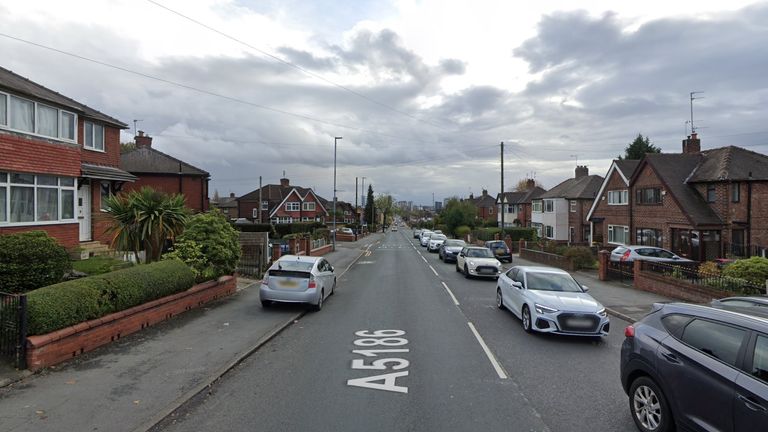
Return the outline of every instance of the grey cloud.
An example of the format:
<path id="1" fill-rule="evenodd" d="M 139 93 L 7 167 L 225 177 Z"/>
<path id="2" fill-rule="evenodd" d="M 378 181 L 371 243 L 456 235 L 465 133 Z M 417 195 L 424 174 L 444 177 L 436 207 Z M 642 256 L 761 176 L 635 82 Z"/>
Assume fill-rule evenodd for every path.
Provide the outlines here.
<path id="1" fill-rule="evenodd" d="M 309 52 L 301 50 L 294 49 L 290 47 L 283 47 L 278 48 L 278 52 L 284 55 L 288 61 L 304 68 L 319 71 L 328 71 L 336 69 L 337 65 L 335 59 L 324 57 L 318 57 Z"/>

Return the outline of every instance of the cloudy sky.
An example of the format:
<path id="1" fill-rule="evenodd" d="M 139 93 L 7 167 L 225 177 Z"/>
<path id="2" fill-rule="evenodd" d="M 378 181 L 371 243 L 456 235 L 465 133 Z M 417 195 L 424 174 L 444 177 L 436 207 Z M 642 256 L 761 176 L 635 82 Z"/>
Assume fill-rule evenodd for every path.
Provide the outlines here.
<path id="1" fill-rule="evenodd" d="M 684 2 L 548 1 L 543 2 L 414 0 L 194 0 L 114 0 L 32 1 L 0 0 L 0 63 L 7 68 L 128 123 L 140 118 L 139 128 L 153 136 L 155 147 L 212 173 L 211 192 L 244 194 L 256 188 L 261 175 L 266 183 L 277 183 L 284 171 L 293 184 L 314 187 L 321 196 L 332 198 L 334 136 L 342 136 L 338 149 L 337 179 L 340 199 L 354 202 L 355 176 L 400 199 L 426 204 L 435 198 L 499 190 L 499 142 L 504 140 L 506 185 L 531 175 L 548 188 L 571 176 L 577 163 L 588 165 L 592 174 L 604 174 L 610 163 L 639 132 L 666 151 L 679 153 L 690 116 L 689 91 L 704 91 L 693 109 L 703 149 L 733 144 L 768 153 L 768 4 L 736 0 Z M 96 61 L 102 64 L 47 49 L 40 45 Z M 126 130 L 122 141 L 131 141 L 134 131 Z"/>

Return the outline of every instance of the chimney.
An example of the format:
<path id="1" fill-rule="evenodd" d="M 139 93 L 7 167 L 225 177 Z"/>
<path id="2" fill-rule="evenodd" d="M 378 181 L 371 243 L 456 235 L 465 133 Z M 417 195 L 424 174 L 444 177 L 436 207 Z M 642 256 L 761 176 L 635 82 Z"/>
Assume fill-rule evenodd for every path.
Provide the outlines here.
<path id="1" fill-rule="evenodd" d="M 586 166 L 577 166 L 575 170 L 575 178 L 577 179 L 588 176 L 589 174 L 588 167 Z"/>
<path id="2" fill-rule="evenodd" d="M 531 190 L 535 188 L 536 186 L 536 184 L 535 179 L 527 179 L 526 182 L 526 188 L 527 190 Z"/>
<path id="3" fill-rule="evenodd" d="M 229 197 L 231 198 L 235 198 L 235 193 L 231 192 L 230 191 Z"/>
<path id="4" fill-rule="evenodd" d="M 282 178 L 281 177 L 280 182 L 281 187 L 288 187 L 290 186 L 288 178 Z"/>
<path id="5" fill-rule="evenodd" d="M 482 194 L 484 197 L 488 195 L 488 191 L 485 189 L 483 189 L 482 192 Z"/>
<path id="6" fill-rule="evenodd" d="M 152 143 L 152 139 L 149 135 L 145 135 L 144 131 L 140 130 L 135 138 L 136 147 L 139 148 L 151 148 Z"/>
<path id="7" fill-rule="evenodd" d="M 469 194 L 469 198 L 470 200 L 474 199 L 474 197 L 473 193 L 471 193 Z"/>
<path id="8" fill-rule="evenodd" d="M 697 136 L 697 133 L 693 132 L 688 138 L 682 141 L 682 150 L 683 154 L 697 154 L 701 152 L 701 145 L 700 140 Z"/>

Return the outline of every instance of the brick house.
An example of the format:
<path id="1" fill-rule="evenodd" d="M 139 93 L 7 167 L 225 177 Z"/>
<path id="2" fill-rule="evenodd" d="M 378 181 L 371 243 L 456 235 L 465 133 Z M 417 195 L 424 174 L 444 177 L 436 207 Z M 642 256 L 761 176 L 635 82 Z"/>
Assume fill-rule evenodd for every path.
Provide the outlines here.
<path id="1" fill-rule="evenodd" d="M 592 204 L 603 181 L 603 177 L 596 175 L 589 175 L 588 166 L 577 166 L 575 170 L 575 177 L 564 181 L 532 201 L 532 226 L 538 229 L 540 237 L 552 240 L 571 243 L 585 243 L 589 242 L 590 227 L 586 220 L 586 216 Z"/>
<path id="2" fill-rule="evenodd" d="M 170 195 L 175 194 L 180 194 L 184 196 L 186 206 L 194 212 L 203 212 L 209 209 L 208 188 L 210 177 L 208 172 L 193 166 L 158 150 L 152 147 L 152 137 L 146 135 L 141 130 L 135 138 L 136 148 L 120 155 L 120 167 L 138 178 L 135 182 L 126 186 L 125 190 L 138 190 L 144 187 L 150 187 L 156 190 Z"/>
<path id="3" fill-rule="evenodd" d="M 484 221 L 491 221 L 496 220 L 496 201 L 493 197 L 489 195 L 487 190 L 483 188 L 481 196 L 475 197 L 472 193 L 467 200 L 476 206 L 477 210 L 477 218 Z"/>
<path id="4" fill-rule="evenodd" d="M 103 198 L 121 190 L 125 184 L 137 179 L 120 168 L 120 130 L 128 128 L 126 124 L 85 105 L 0 67 L 0 235 L 33 230 L 44 230 L 69 250 L 88 245 L 92 241 L 108 243 L 111 237 L 105 232 L 109 225 Z"/>
<path id="5" fill-rule="evenodd" d="M 535 185 L 535 180 L 529 179 L 527 182 L 527 190 L 523 191 L 507 192 L 497 195 L 495 203 L 497 211 L 497 220 L 500 227 L 501 224 L 502 212 L 504 212 L 504 227 L 531 227 L 532 201 L 537 198 L 547 190 Z M 502 210 L 502 198 L 504 208 Z"/>
<path id="6" fill-rule="evenodd" d="M 763 253 L 768 242 L 768 156 L 735 146 L 731 146 L 702 151 L 700 141 L 695 133 L 683 141 L 683 152 L 679 154 L 649 154 L 641 161 L 630 182 L 630 219 L 627 226 L 632 244 L 659 245 L 685 257 L 700 261 L 729 256 L 745 256 Z"/>
<path id="7" fill-rule="evenodd" d="M 228 197 L 221 197 L 217 199 L 210 200 L 210 206 L 219 210 L 226 215 L 228 219 L 236 219 L 238 216 L 238 207 L 237 198 L 234 193 L 230 193 Z"/>
<path id="8" fill-rule="evenodd" d="M 630 194 L 629 189 L 629 183 L 640 162 L 639 160 L 614 160 L 611 165 L 599 190 L 596 198 L 592 204 L 586 218 L 591 228 L 590 241 L 606 246 L 622 244 L 629 244 L 630 239 L 629 230 L 629 222 L 631 215 L 629 201 Z"/>
<path id="9" fill-rule="evenodd" d="M 323 204 L 323 199 L 317 196 L 311 188 L 305 188 L 297 186 L 291 186 L 288 178 L 282 178 L 279 185 L 273 184 L 266 185 L 238 198 L 238 218 L 245 218 L 258 222 L 275 224 L 280 223 L 309 222 L 314 221 L 324 223 L 329 215 L 328 211 Z M 261 196 L 261 205 L 258 204 Z"/>

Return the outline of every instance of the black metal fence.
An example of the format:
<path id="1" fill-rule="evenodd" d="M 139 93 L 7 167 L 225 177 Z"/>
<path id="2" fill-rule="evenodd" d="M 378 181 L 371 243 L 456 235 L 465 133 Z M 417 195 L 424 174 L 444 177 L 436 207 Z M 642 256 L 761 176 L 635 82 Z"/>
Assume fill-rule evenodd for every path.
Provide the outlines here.
<path id="1" fill-rule="evenodd" d="M 26 369 L 26 349 L 27 327 L 27 299 L 26 295 L 11 294 L 0 292 L 0 356 L 4 359 L 11 362 L 14 367 L 21 369 Z"/>
<path id="2" fill-rule="evenodd" d="M 613 280 L 617 280 L 623 283 L 627 283 L 631 284 L 634 279 L 634 263 L 630 261 L 610 261 L 609 259 L 608 263 L 607 274 L 609 278 Z"/>
<path id="3" fill-rule="evenodd" d="M 268 233 L 253 233 L 241 232 L 240 235 L 241 256 L 237 268 L 237 272 L 242 275 L 258 278 L 262 276 L 270 257 L 271 252 L 268 247 Z"/>
<path id="4" fill-rule="evenodd" d="M 730 277 L 704 271 L 703 268 L 695 264 L 691 265 L 672 264 L 666 263 L 645 261 L 642 265 L 642 270 L 660 274 L 672 278 L 682 280 L 691 284 L 734 293 L 740 295 L 753 295 L 764 294 L 766 290 L 765 286 L 752 283 L 743 279 Z"/>
<path id="5" fill-rule="evenodd" d="M 768 248 L 760 245 L 747 245 L 727 242 L 723 242 L 724 251 L 726 257 L 741 258 L 747 258 L 756 256 L 763 257 L 768 257 Z"/>

